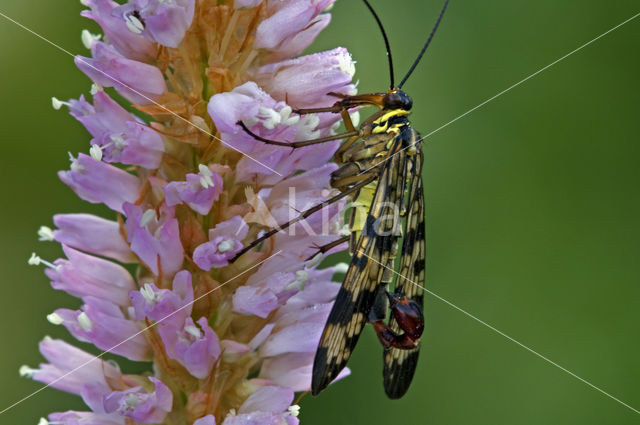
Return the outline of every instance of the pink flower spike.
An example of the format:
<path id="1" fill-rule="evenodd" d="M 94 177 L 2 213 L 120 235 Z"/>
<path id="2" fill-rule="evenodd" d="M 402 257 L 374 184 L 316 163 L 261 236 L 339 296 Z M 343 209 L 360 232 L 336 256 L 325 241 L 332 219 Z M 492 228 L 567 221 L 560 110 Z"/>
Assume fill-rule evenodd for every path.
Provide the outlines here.
<path id="1" fill-rule="evenodd" d="M 355 94 L 353 60 L 344 48 L 297 57 L 331 20 L 326 10 L 334 0 L 80 0 L 86 8 L 81 14 L 99 24 L 104 34 L 82 31 L 81 40 L 92 53 L 74 58 L 78 68 L 92 80 L 91 99 L 81 95 L 65 101 L 51 99 L 55 110 L 65 106 L 87 131 L 88 153 L 72 157 L 71 168 L 58 175 L 82 199 L 110 207 L 103 218 L 88 214 L 61 214 L 54 217 L 55 227 L 40 227 L 39 240 L 59 242 L 67 256 L 50 263 L 34 254 L 28 264 L 44 264 L 53 286 L 83 300 L 81 308 L 59 308 L 46 317 L 52 324 L 63 325 L 77 340 L 94 344 L 94 348 L 144 364 L 131 367 L 140 374 L 122 374 L 114 363 L 84 360 L 91 356 L 62 342 L 45 339 L 39 348 L 47 359 L 37 370 L 24 366 L 21 373 L 81 397 L 90 411 L 53 412 L 41 425 L 127 425 L 135 423 L 195 425 L 298 425 L 298 405 L 291 405 L 295 391 L 308 391 L 313 359 L 322 328 L 340 285 L 331 280 L 337 268 L 316 269 L 324 255 L 317 255 L 318 249 L 345 234 L 343 217 L 346 201 L 338 202 L 289 227 L 230 263 L 240 250 L 257 237 L 297 216 L 301 211 L 324 202 L 337 193 L 330 183 L 337 166 L 331 162 L 340 140 L 295 149 L 267 144 L 244 131 L 238 120 L 258 136 L 287 143 L 335 135 L 342 115 L 333 113 L 297 114 L 295 109 L 331 106 L 337 99 L 326 92 Z M 346 244 L 339 244 L 324 254 L 345 250 Z"/>

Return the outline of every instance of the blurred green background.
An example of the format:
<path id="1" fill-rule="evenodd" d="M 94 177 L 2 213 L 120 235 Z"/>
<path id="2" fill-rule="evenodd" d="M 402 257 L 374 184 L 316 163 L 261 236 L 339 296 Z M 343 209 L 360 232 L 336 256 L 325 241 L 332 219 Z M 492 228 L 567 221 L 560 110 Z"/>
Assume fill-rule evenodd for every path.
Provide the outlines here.
<path id="1" fill-rule="evenodd" d="M 640 410 L 640 196 L 640 22 L 638 18 L 424 140 L 428 233 L 428 289 L 634 407 Z M 66 331 L 49 324 L 44 317 L 56 307 L 78 305 L 73 299 L 51 289 L 40 268 L 28 267 L 26 261 L 32 250 L 49 259 L 58 258 L 58 246 L 37 243 L 36 230 L 57 212 L 105 211 L 81 201 L 57 179 L 55 171 L 69 167 L 66 152 L 87 151 L 88 135 L 66 112 L 52 110 L 49 97 L 70 98 L 89 91 L 89 82 L 75 67 L 71 58 L 0 16 L 0 110 L 2 119 L 1 176 L 2 269 L 0 377 L 0 410 L 41 386 L 17 375 L 20 364 L 38 365 L 37 343 L 45 334 L 68 338 Z M 311 425 L 420 423 L 431 424 L 639 424 L 640 416 L 432 296 L 426 296 L 427 327 L 420 364 L 411 391 L 401 401 L 386 400 L 381 385 L 381 348 L 368 329 L 351 362 L 353 375 L 317 397 L 302 400 L 301 423 Z M 413 124 L 423 135 L 430 132 L 639 12 L 638 0 L 493 1 L 487 2 L 453 0 L 430 50 L 404 89 L 414 98 Z M 385 90 L 389 82 L 383 46 L 377 27 L 359 0 L 339 0 L 333 11 L 333 22 L 314 46 L 314 51 L 344 45 L 355 55 L 360 92 Z M 372 0 L 388 30 L 398 73 L 401 77 L 413 60 L 438 14 L 440 2 L 412 0 Z M 0 11 L 75 53 L 86 53 L 78 37 L 88 21 L 79 17 L 80 3 L 71 1 L 2 0 Z M 77 398 L 49 388 L 0 416 L 0 423 L 34 424 L 49 412 L 84 408 Z"/>

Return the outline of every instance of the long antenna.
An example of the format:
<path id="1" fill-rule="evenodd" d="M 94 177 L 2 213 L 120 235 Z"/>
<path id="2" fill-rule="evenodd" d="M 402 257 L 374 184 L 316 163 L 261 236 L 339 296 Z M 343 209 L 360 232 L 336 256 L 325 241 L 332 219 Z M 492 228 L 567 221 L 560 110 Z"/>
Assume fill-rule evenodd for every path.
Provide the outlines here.
<path id="1" fill-rule="evenodd" d="M 418 56 L 398 86 L 398 88 L 401 88 L 407 80 L 418 64 L 430 43 L 441 21 L 448 4 L 450 0 L 445 0 L 437 20 L 425 44 L 421 50 Z"/>
<path id="2" fill-rule="evenodd" d="M 373 15 L 381 31 L 385 43 L 389 66 L 390 82 L 390 89 L 394 89 L 394 77 L 393 64 L 390 46 L 389 43 L 388 38 L 385 31 L 381 21 L 377 14 L 368 1 L 369 0 L 363 0 L 367 7 Z"/>

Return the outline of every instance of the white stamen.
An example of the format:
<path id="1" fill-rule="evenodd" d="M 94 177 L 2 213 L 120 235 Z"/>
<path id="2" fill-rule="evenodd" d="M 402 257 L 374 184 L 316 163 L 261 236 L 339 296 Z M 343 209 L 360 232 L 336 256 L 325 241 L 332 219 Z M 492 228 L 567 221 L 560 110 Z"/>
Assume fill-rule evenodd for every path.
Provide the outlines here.
<path id="1" fill-rule="evenodd" d="M 137 18 L 130 14 L 125 17 L 125 22 L 128 29 L 132 32 L 136 34 L 140 34 L 144 31 L 145 27 L 143 23 Z"/>
<path id="2" fill-rule="evenodd" d="M 235 245 L 233 241 L 231 240 L 224 240 L 218 244 L 217 249 L 218 252 L 223 253 L 232 250 Z"/>
<path id="3" fill-rule="evenodd" d="M 199 339 L 203 336 L 199 328 L 195 326 L 188 325 L 184 327 L 185 332 L 190 335 L 194 337 L 195 339 Z"/>
<path id="4" fill-rule="evenodd" d="M 78 324 L 82 329 L 86 331 L 90 331 L 92 329 L 93 325 L 92 321 L 91 320 L 85 312 L 82 312 L 78 315 L 77 320 Z"/>
<path id="5" fill-rule="evenodd" d="M 156 303 L 158 299 L 157 295 L 152 286 L 148 283 L 147 283 L 143 285 L 143 286 L 140 290 L 140 292 L 143 297 L 148 305 L 152 305 Z"/>
<path id="6" fill-rule="evenodd" d="M 274 110 L 275 109 L 260 106 L 258 110 L 258 116 L 263 119 L 262 124 L 265 128 L 270 130 L 275 128 L 281 121 L 281 117 L 279 113 Z"/>
<path id="7" fill-rule="evenodd" d="M 42 226 L 38 229 L 38 233 L 39 241 L 53 241 L 54 239 L 53 230 L 50 228 L 46 226 Z"/>
<path id="8" fill-rule="evenodd" d="M 114 145 L 116 149 L 121 150 L 126 147 L 125 140 L 120 134 L 111 134 L 109 137 L 111 141 Z"/>
<path id="9" fill-rule="evenodd" d="M 310 114 L 302 117 L 298 124 L 299 128 L 298 136 L 296 136 L 297 140 L 310 140 L 319 137 L 321 131 L 315 130 L 318 125 L 320 121 L 319 117 L 314 114 Z"/>
<path id="10" fill-rule="evenodd" d="M 67 105 L 68 105 L 68 102 L 65 102 L 60 100 L 55 97 L 52 97 L 51 99 L 52 105 L 52 107 L 56 110 L 60 110 L 62 106 Z"/>
<path id="11" fill-rule="evenodd" d="M 97 84 L 93 83 L 91 86 L 90 91 L 90 93 L 92 96 L 96 94 L 101 91 L 102 91 L 102 87 Z"/>
<path id="12" fill-rule="evenodd" d="M 22 365 L 19 369 L 19 375 L 22 377 L 33 378 L 33 376 L 37 371 L 38 373 L 38 369 L 34 369 L 26 365 Z"/>
<path id="13" fill-rule="evenodd" d="M 338 69 L 352 78 L 355 73 L 355 63 L 352 59 L 350 53 L 345 55 L 338 55 Z"/>
<path id="14" fill-rule="evenodd" d="M 41 257 L 37 256 L 35 252 L 34 253 L 33 252 L 28 260 L 28 264 L 31 265 L 37 266 L 41 264 L 43 264 L 50 268 L 58 270 L 59 266 L 52 263 L 48 261 L 42 259 Z"/>
<path id="15" fill-rule="evenodd" d="M 317 253 L 316 255 L 309 260 L 305 262 L 305 267 L 308 268 L 314 268 L 320 264 L 324 258 L 323 254 L 321 253 Z"/>
<path id="16" fill-rule="evenodd" d="M 59 314 L 55 313 L 51 313 L 46 316 L 47 321 L 54 325 L 60 325 L 65 322 L 64 321 L 64 320 Z"/>
<path id="17" fill-rule="evenodd" d="M 143 227 L 144 227 L 151 222 L 151 221 L 156 219 L 156 211 L 152 209 L 148 209 L 141 216 L 139 225 Z"/>
<path id="18" fill-rule="evenodd" d="M 203 188 L 206 189 L 214 186 L 214 183 L 212 179 L 212 175 L 213 175 L 210 169 L 206 166 L 202 164 L 199 164 L 199 171 L 201 176 L 200 179 L 200 183 Z"/>
<path id="19" fill-rule="evenodd" d="M 28 261 L 28 264 L 31 265 L 39 265 L 41 261 L 41 259 L 39 256 L 38 257 L 34 251 L 31 255 L 31 256 Z"/>
<path id="20" fill-rule="evenodd" d="M 41 417 L 37 425 L 50 425 L 53 424 L 49 422 L 46 418 L 42 417 Z"/>
<path id="21" fill-rule="evenodd" d="M 200 163 L 198 167 L 200 174 L 211 177 L 213 175 L 211 170 L 205 165 Z"/>
<path id="22" fill-rule="evenodd" d="M 292 112 L 292 108 L 288 105 L 287 105 L 283 107 L 279 112 L 282 120 L 286 120 L 290 115 Z"/>
<path id="23" fill-rule="evenodd" d="M 300 116 L 296 114 L 296 115 L 291 116 L 292 110 L 293 109 L 289 106 L 284 106 L 280 111 L 281 119 L 281 123 L 284 125 L 290 126 L 295 124 L 300 120 Z"/>
<path id="24" fill-rule="evenodd" d="M 90 5 L 89 0 L 80 0 L 80 3 L 85 6 L 89 7 Z"/>
<path id="25" fill-rule="evenodd" d="M 102 148 L 99 145 L 95 144 L 91 146 L 89 151 L 90 155 L 93 159 L 97 161 L 101 161 L 103 156 Z"/>
<path id="26" fill-rule="evenodd" d="M 91 49 L 92 46 L 94 42 L 100 40 L 101 36 L 100 34 L 93 34 L 86 29 L 83 29 L 81 35 L 81 39 L 83 44 L 87 49 Z"/>
<path id="27" fill-rule="evenodd" d="M 300 411 L 300 406 L 296 404 L 297 405 L 292 405 L 288 408 L 288 412 L 293 416 L 296 417 L 299 415 Z"/>
<path id="28" fill-rule="evenodd" d="M 286 289 L 296 289 L 300 290 L 304 289 L 305 285 L 309 278 L 309 273 L 305 270 L 300 270 L 295 272 L 295 279 L 290 282 L 286 287 Z"/>
<path id="29" fill-rule="evenodd" d="M 81 173 L 85 170 L 83 166 L 79 164 L 77 159 L 73 157 L 73 156 L 70 152 L 68 153 L 69 157 L 70 162 L 71 160 L 71 165 L 70 167 L 71 171 Z"/>
<path id="30" fill-rule="evenodd" d="M 340 263 L 339 263 L 334 266 L 334 273 L 346 273 L 349 267 L 349 266 L 347 263 L 343 262 Z"/>
<path id="31" fill-rule="evenodd" d="M 118 148 L 122 148 L 124 145 L 125 139 L 119 134 L 111 134 L 110 133 L 109 138 L 114 145 Z"/>
<path id="32" fill-rule="evenodd" d="M 136 394 L 132 393 L 131 393 L 125 397 L 125 402 L 128 407 L 137 407 L 140 402 L 140 400 Z"/>

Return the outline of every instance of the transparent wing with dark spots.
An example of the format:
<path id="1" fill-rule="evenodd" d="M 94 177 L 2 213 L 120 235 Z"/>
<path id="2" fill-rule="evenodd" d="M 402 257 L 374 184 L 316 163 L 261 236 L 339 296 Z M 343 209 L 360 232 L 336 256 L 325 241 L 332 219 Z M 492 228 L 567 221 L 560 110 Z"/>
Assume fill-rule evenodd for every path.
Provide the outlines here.
<path id="1" fill-rule="evenodd" d="M 399 170 L 406 161 L 406 154 L 396 146 L 388 152 L 392 157 L 387 161 L 381 172 L 371 206 L 364 227 L 358 240 L 343 284 L 337 296 L 321 337 L 314 361 L 312 377 L 312 394 L 316 395 L 332 381 L 346 365 L 368 319 L 368 315 L 375 300 L 377 286 L 383 283 L 384 268 L 379 264 L 387 264 L 391 254 L 396 248 L 401 229 L 401 223 L 395 207 L 398 203 L 402 191 L 398 190 L 398 181 L 401 177 Z"/>
<path id="2" fill-rule="evenodd" d="M 395 292 L 408 297 L 422 307 L 423 303 L 423 289 L 425 277 L 425 232 L 424 209 L 424 196 L 422 180 L 422 164 L 423 160 L 420 146 L 416 146 L 417 152 L 411 161 L 412 167 L 407 198 L 408 202 L 403 241 L 400 255 L 401 261 L 399 273 L 396 279 Z M 383 358 L 384 364 L 383 373 L 384 389 L 389 398 L 396 399 L 402 397 L 409 387 L 416 369 L 420 346 L 413 349 L 407 350 L 395 348 L 384 349 Z M 395 332 L 402 332 L 392 314 L 388 324 Z"/>

